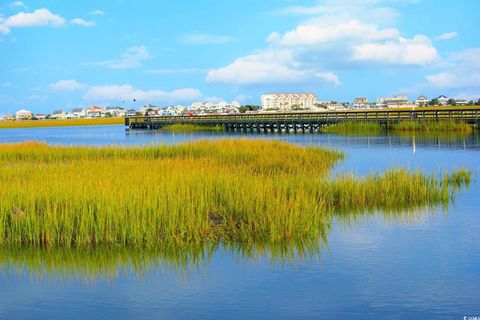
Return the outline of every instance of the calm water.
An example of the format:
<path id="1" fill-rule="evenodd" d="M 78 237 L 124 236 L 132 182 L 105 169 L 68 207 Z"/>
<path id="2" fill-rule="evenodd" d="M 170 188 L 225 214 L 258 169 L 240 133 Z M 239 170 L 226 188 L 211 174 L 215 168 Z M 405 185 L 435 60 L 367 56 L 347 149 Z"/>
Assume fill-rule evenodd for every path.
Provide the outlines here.
<path id="1" fill-rule="evenodd" d="M 426 208 L 391 219 L 381 213 L 359 216 L 353 219 L 337 221 L 325 240 L 307 252 L 291 247 L 198 248 L 188 252 L 169 251 L 162 247 L 145 253 L 122 248 L 94 249 L 88 252 L 54 252 L 47 250 L 18 251 L 0 248 L 0 318 L 11 319 L 47 318 L 52 319 L 169 319 L 186 318 L 267 319 L 276 318 L 299 319 L 305 318 L 394 319 L 461 319 L 465 316 L 480 316 L 480 189 L 475 181 L 468 190 L 463 190 L 447 210 L 443 208 Z M 337 172 L 348 171 L 363 175 L 395 166 L 438 172 L 460 167 L 470 168 L 478 178 L 480 171 L 480 142 L 478 136 L 458 137 L 424 137 L 402 136 L 349 137 L 333 135 L 247 135 L 251 138 L 280 139 L 299 144 L 326 146 L 346 151 L 348 157 L 335 168 Z M 237 138 L 242 135 L 206 133 L 182 134 L 143 132 L 125 133 L 123 126 L 20 129 L 0 130 L 0 142 L 39 140 L 54 144 L 79 145 L 139 145 L 232 137 Z"/>

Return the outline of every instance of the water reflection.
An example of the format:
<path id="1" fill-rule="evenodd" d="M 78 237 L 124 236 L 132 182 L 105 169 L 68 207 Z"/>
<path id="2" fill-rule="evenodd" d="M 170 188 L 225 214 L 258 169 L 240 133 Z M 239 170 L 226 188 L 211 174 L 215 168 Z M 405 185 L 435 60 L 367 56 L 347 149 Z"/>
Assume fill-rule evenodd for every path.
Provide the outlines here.
<path id="1" fill-rule="evenodd" d="M 214 255 L 219 254 L 230 256 L 239 262 L 246 263 L 252 260 L 266 259 L 272 267 L 281 269 L 286 265 L 293 267 L 312 260 L 320 260 L 324 252 L 333 257 L 336 253 L 329 250 L 328 240 L 334 225 L 346 230 L 351 229 L 368 219 L 380 219 L 389 224 L 413 224 L 420 223 L 440 212 L 447 213 L 447 203 L 439 206 L 425 206 L 420 208 L 361 211 L 360 210 L 348 213 L 338 213 L 327 219 L 320 226 L 320 236 L 315 238 L 295 238 L 287 241 L 269 242 L 260 241 L 252 242 L 219 243 L 215 244 L 207 243 L 197 245 L 160 247 L 106 246 L 76 247 L 71 248 L 57 247 L 22 246 L 0 246 L 0 275 L 5 278 L 26 277 L 33 277 L 39 280 L 55 280 L 66 281 L 74 279 L 90 282 L 100 280 L 110 280 L 133 273 L 142 279 L 152 271 L 170 270 L 180 275 L 208 269 Z"/>

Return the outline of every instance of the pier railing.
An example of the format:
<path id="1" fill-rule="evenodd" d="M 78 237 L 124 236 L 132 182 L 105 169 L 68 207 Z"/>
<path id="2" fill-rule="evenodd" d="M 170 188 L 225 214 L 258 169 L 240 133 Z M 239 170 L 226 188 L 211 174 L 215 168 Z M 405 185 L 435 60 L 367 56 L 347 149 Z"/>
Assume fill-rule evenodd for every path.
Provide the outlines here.
<path id="1" fill-rule="evenodd" d="M 462 121 L 472 124 L 480 124 L 480 107 L 473 107 L 429 108 L 407 109 L 340 110 L 331 111 L 311 112 L 269 113 L 233 114 L 190 115 L 172 116 L 141 116 L 127 117 L 124 124 L 130 129 L 158 129 L 164 126 L 176 124 L 188 124 L 208 126 L 223 126 L 229 129 L 269 130 L 274 129 L 295 129 L 308 130 L 317 129 L 321 126 L 346 121 L 364 121 L 384 123 L 403 121 L 407 120 L 412 121 L 441 120 Z"/>

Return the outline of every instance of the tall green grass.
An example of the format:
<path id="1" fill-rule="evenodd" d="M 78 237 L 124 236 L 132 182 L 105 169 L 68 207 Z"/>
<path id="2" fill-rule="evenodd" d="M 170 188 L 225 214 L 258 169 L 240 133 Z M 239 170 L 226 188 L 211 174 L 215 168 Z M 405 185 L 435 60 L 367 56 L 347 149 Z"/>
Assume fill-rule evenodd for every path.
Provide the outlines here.
<path id="1" fill-rule="evenodd" d="M 341 122 L 331 125 L 323 127 L 320 131 L 324 133 L 345 134 L 380 134 L 385 130 L 378 123 L 374 122 L 361 122 L 347 121 L 345 122 Z"/>
<path id="2" fill-rule="evenodd" d="M 0 212 L 0 245 L 23 245 L 73 247 L 101 244 L 129 246 L 169 246 L 177 248 L 220 243 L 229 244 L 255 242 L 301 241 L 325 236 L 333 215 L 353 211 L 385 210 L 396 212 L 418 206 L 448 204 L 459 185 L 469 184 L 469 171 L 457 171 L 440 177 L 399 169 L 395 169 L 361 178 L 351 175 L 342 175 L 332 180 L 328 171 L 344 156 L 340 152 L 312 147 L 303 147 L 275 141 L 249 140 L 220 140 L 216 141 L 202 141 L 171 146 L 129 147 L 63 147 L 34 143 L 10 144 L 0 145 Z"/>
<path id="3" fill-rule="evenodd" d="M 438 121 L 415 121 L 406 120 L 388 124 L 388 126 L 383 126 L 377 122 L 351 121 L 341 122 L 323 127 L 320 131 L 324 133 L 347 134 L 375 135 L 383 132 L 402 133 L 411 133 L 411 132 L 439 134 L 450 133 L 458 133 L 469 134 L 473 132 L 473 127 L 465 122 L 457 121 L 446 121 L 442 120 Z"/>
<path id="4" fill-rule="evenodd" d="M 393 131 L 408 132 L 424 132 L 428 133 L 433 132 L 452 132 L 467 133 L 471 133 L 473 130 L 472 126 L 464 122 L 456 121 L 403 121 L 389 125 L 389 130 Z"/>

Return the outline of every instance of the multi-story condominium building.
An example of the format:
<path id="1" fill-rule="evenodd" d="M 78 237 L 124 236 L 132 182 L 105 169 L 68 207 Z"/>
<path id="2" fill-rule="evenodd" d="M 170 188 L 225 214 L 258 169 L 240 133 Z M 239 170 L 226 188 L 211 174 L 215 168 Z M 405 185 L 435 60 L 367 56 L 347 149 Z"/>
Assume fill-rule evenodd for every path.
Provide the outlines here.
<path id="1" fill-rule="evenodd" d="M 428 97 L 421 95 L 423 96 L 418 97 L 415 103 L 418 106 L 425 106 L 429 105 L 429 102 Z"/>
<path id="2" fill-rule="evenodd" d="M 296 110 L 301 110 L 314 109 L 317 101 L 317 98 L 315 94 L 264 94 L 261 96 L 262 104 L 262 109 L 265 110 L 289 111 Z"/>

